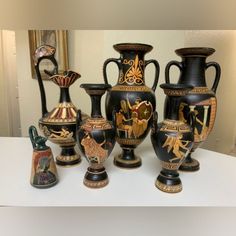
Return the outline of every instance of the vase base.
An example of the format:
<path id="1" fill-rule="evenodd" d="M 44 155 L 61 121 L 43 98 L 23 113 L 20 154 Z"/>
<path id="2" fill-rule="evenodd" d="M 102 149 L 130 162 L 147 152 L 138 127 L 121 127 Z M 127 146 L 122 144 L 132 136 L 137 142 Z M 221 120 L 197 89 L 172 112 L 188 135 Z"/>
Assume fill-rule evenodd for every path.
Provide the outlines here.
<path id="1" fill-rule="evenodd" d="M 67 156 L 60 155 L 56 157 L 56 164 L 60 166 L 68 167 L 76 165 L 80 163 L 81 161 L 81 159 L 80 155 L 76 154 L 75 155 Z"/>
<path id="2" fill-rule="evenodd" d="M 164 192 L 169 193 L 177 193 L 182 191 L 182 185 L 181 183 L 176 185 L 168 185 L 163 183 L 158 180 L 156 180 L 155 185 L 158 189 Z"/>
<path id="3" fill-rule="evenodd" d="M 106 184 L 107 186 L 109 182 L 108 178 L 104 180 L 98 181 L 94 181 L 88 180 L 85 178 L 83 182 L 86 187 L 93 188 L 102 188 L 106 186 Z"/>
<path id="4" fill-rule="evenodd" d="M 192 172 L 197 171 L 200 169 L 200 165 L 199 161 L 195 160 L 197 159 L 192 158 L 189 160 L 185 160 L 187 161 L 183 162 L 179 168 L 180 171 Z"/>
<path id="5" fill-rule="evenodd" d="M 140 157 L 135 155 L 135 159 L 128 160 L 123 158 L 122 159 L 123 155 L 121 154 L 120 154 L 114 157 L 114 165 L 118 167 L 129 169 L 137 168 L 141 166 L 142 164 L 141 158 Z"/>
<path id="6" fill-rule="evenodd" d="M 89 166 L 85 175 L 83 183 L 84 183 L 84 185 L 90 188 L 101 188 L 106 186 L 109 182 L 108 176 L 106 170 L 105 172 L 105 168 L 103 167 L 99 169 L 94 169 L 90 167 Z"/>

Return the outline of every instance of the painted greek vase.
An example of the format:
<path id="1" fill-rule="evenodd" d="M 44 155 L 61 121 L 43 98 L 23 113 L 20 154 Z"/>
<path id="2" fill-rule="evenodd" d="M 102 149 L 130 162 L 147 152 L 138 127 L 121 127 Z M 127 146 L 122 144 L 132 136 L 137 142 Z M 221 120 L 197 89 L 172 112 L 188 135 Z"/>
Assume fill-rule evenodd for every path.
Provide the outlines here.
<path id="1" fill-rule="evenodd" d="M 180 167 L 181 170 L 188 171 L 195 171 L 199 170 L 200 166 L 199 161 L 191 157 L 191 153 L 195 151 L 208 137 L 214 125 L 216 114 L 217 103 L 216 98 L 216 92 L 218 85 L 220 79 L 221 69 L 218 63 L 214 62 L 206 62 L 206 58 L 214 53 L 216 51 L 212 48 L 198 47 L 192 48 L 182 48 L 175 51 L 177 55 L 181 56 L 182 60 L 181 62 L 175 61 L 170 61 L 167 65 L 165 71 L 165 75 L 166 83 L 170 83 L 169 74 L 170 67 L 173 65 L 177 66 L 180 70 L 180 76 L 178 82 L 180 84 L 192 85 L 194 88 L 184 97 L 184 101 L 180 104 L 179 111 L 180 119 L 186 123 L 188 112 L 193 111 L 196 116 L 196 125 L 194 131 L 194 146 L 192 150 L 189 154 L 185 161 Z M 205 72 L 209 67 L 213 67 L 215 70 L 215 79 L 213 85 L 211 89 L 208 88 L 206 84 Z M 165 104 L 165 117 L 169 108 L 169 102 L 167 97 Z"/>
<path id="2" fill-rule="evenodd" d="M 112 86 L 105 84 L 81 84 L 81 87 L 84 88 L 87 93 L 90 96 L 92 105 L 91 117 L 84 120 L 82 118 L 80 110 L 78 111 L 77 126 L 77 140 L 79 148 L 86 158 L 90 165 L 88 168 L 84 178 L 84 185 L 91 188 L 101 188 L 107 185 L 109 181 L 107 173 L 103 164 L 106 160 L 112 151 L 115 144 L 115 128 L 112 122 L 107 120 L 102 116 L 101 111 L 101 98 L 108 88 Z"/>
<path id="3" fill-rule="evenodd" d="M 181 102 L 183 98 L 193 87 L 188 85 L 168 84 L 162 84 L 160 87 L 162 88 L 169 99 L 169 108 L 166 113 L 166 117 L 163 122 L 157 123 L 157 115 L 155 112 L 151 136 L 151 141 L 154 149 L 157 156 L 161 162 L 162 169 L 156 180 L 155 185 L 157 188 L 164 192 L 171 193 L 176 193 L 182 191 L 182 183 L 179 177 L 178 170 L 180 166 L 184 161 L 188 154 L 190 153 L 194 143 L 194 138 L 193 131 L 195 123 L 195 115 L 193 112 L 189 112 L 188 121 L 191 125 L 180 120 L 179 113 L 179 107 Z"/>
<path id="4" fill-rule="evenodd" d="M 53 186 L 58 183 L 58 176 L 57 171 L 52 152 L 50 147 L 46 146 L 46 144 L 45 144 L 47 140 L 45 137 L 39 136 L 37 130 L 34 126 L 30 126 L 29 129 L 29 136 L 33 147 L 32 164 L 30 182 L 31 185 L 37 188 L 48 188 Z"/>
<path id="5" fill-rule="evenodd" d="M 152 121 L 152 117 L 156 107 L 155 90 L 158 82 L 159 74 L 159 63 L 155 60 L 144 60 L 145 54 L 151 51 L 153 47 L 151 45 L 132 43 L 125 43 L 121 44 L 117 44 L 113 46 L 116 51 L 120 53 L 120 58 L 116 59 L 115 58 L 107 59 L 104 63 L 103 70 L 104 80 L 107 85 L 108 83 L 107 74 L 106 70 L 107 66 L 111 61 L 117 64 L 119 70 L 118 83 L 109 90 L 106 97 L 106 111 L 107 119 L 111 121 L 113 111 L 115 111 L 116 127 L 116 140 L 122 149 L 122 153 L 114 157 L 114 165 L 124 168 L 135 168 L 141 166 L 141 158 L 134 153 L 134 149 L 143 141 L 149 132 Z M 152 63 L 155 67 L 155 74 L 153 86 L 150 88 L 145 85 L 145 76 L 144 74 L 146 66 Z"/>
<path id="6" fill-rule="evenodd" d="M 56 164 L 63 166 L 71 166 L 80 163 L 81 159 L 80 155 L 75 151 L 74 147 L 76 144 L 76 121 L 77 109 L 72 102 L 70 96 L 69 91 L 69 87 L 81 76 L 77 73 L 72 71 L 65 71 L 63 75 L 58 74 L 58 66 L 57 62 L 54 57 L 55 53 L 55 48 L 48 45 L 43 45 L 36 49 L 34 57 L 35 67 L 37 77 L 40 90 L 42 110 L 42 117 L 39 121 L 39 127 L 45 136 L 52 142 L 58 144 L 61 148 L 61 152 L 56 158 Z M 59 102 L 49 113 L 47 109 L 45 91 L 39 68 L 40 62 L 45 59 L 49 60 L 54 64 L 54 69 L 51 71 L 44 70 L 50 76 L 49 80 L 56 84 L 60 89 L 60 95 Z M 84 119 L 86 116 L 84 113 L 83 115 Z"/>

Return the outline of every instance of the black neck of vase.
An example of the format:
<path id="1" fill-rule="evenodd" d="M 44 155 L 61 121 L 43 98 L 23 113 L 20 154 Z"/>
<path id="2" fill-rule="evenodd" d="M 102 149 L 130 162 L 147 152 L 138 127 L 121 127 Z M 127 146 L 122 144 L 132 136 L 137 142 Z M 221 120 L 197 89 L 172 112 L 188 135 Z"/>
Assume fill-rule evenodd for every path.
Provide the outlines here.
<path id="1" fill-rule="evenodd" d="M 67 87 L 60 87 L 60 97 L 59 101 L 60 103 L 67 102 L 71 102 L 70 96 L 69 93 L 69 88 Z"/>
<path id="2" fill-rule="evenodd" d="M 183 97 L 181 96 L 168 96 L 168 99 L 165 101 L 168 102 L 166 113 L 165 117 L 166 119 L 175 120 L 179 120 L 179 108 L 181 101 Z"/>
<path id="3" fill-rule="evenodd" d="M 184 84 L 191 85 L 195 87 L 206 87 L 205 73 L 206 65 L 206 56 L 193 56 L 195 55 L 191 56 L 182 57 L 182 65 L 183 67 L 181 75 L 179 80 L 179 84 Z"/>
<path id="4" fill-rule="evenodd" d="M 91 113 L 91 117 L 94 118 L 101 118 L 103 117 L 101 111 L 101 99 L 102 95 L 100 95 L 88 94 L 90 95 L 92 108 Z"/>

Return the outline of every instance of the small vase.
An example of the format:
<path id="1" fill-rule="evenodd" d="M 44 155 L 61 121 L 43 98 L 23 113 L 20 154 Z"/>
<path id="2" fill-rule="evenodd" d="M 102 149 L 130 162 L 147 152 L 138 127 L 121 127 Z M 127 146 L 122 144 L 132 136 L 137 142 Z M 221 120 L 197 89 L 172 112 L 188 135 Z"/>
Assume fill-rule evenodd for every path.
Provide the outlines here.
<path id="1" fill-rule="evenodd" d="M 163 84 L 159 86 L 162 88 L 169 99 L 169 108 L 166 114 L 166 119 L 162 122 L 157 124 L 157 113 L 155 112 L 151 136 L 151 140 L 157 157 L 161 160 L 162 169 L 155 183 L 156 187 L 162 191 L 169 193 L 176 193 L 182 191 L 182 185 L 181 180 L 179 177 L 178 170 L 180 166 L 184 161 L 186 157 L 190 152 L 193 145 L 194 136 L 193 135 L 193 130 L 195 122 L 195 115 L 190 112 L 189 119 L 193 127 L 179 119 L 179 106 L 182 99 L 192 88 L 192 86 L 171 84 Z"/>
<path id="2" fill-rule="evenodd" d="M 107 66 L 111 61 L 117 64 L 119 70 L 118 83 L 109 90 L 106 97 L 106 111 L 107 119 L 111 121 L 113 112 L 115 109 L 116 127 L 116 140 L 122 149 L 122 153 L 114 157 L 114 164 L 119 167 L 132 169 L 141 166 L 141 158 L 134 153 L 134 149 L 145 139 L 149 132 L 152 121 L 153 112 L 156 107 L 155 90 L 158 82 L 159 74 L 159 63 L 155 60 L 144 60 L 145 54 L 151 51 L 153 47 L 151 45 L 135 43 L 121 43 L 113 46 L 115 50 L 120 53 L 120 58 L 114 59 L 116 58 L 107 59 L 104 63 L 103 71 L 105 84 L 108 84 L 106 69 Z M 155 68 L 155 72 L 153 86 L 150 88 L 146 86 L 144 72 L 148 64 L 153 64 Z"/>
<path id="3" fill-rule="evenodd" d="M 212 48 L 200 47 L 195 47 L 191 48 L 182 48 L 175 51 L 177 55 L 181 56 L 182 60 L 181 62 L 175 61 L 171 61 L 166 65 L 165 73 L 166 83 L 170 83 L 169 74 L 170 67 L 173 65 L 177 66 L 180 70 L 180 75 L 178 83 L 179 84 L 193 85 L 193 89 L 185 96 L 184 101 L 180 104 L 179 111 L 180 119 L 185 122 L 186 122 L 189 111 L 193 111 L 196 115 L 196 125 L 194 131 L 194 146 L 189 154 L 186 159 L 180 167 L 180 170 L 189 171 L 195 171 L 199 170 L 200 166 L 199 161 L 191 157 L 191 153 L 195 151 L 208 137 L 214 125 L 216 114 L 217 105 L 216 96 L 216 92 L 218 85 L 220 79 L 221 69 L 218 63 L 214 62 L 206 62 L 206 58 L 214 53 L 216 51 Z M 206 83 L 205 72 L 209 67 L 213 67 L 216 71 L 213 86 L 209 90 Z M 168 97 L 165 104 L 165 110 L 167 111 L 169 107 Z"/>
<path id="4" fill-rule="evenodd" d="M 35 62 L 35 68 L 40 90 L 42 109 L 42 117 L 39 121 L 39 127 L 45 136 L 52 142 L 60 145 L 61 149 L 61 154 L 56 157 L 56 164 L 63 166 L 72 166 L 76 164 L 80 163 L 81 159 L 80 155 L 75 151 L 74 147 L 76 144 L 76 119 L 77 109 L 72 102 L 70 96 L 69 91 L 69 87 L 81 76 L 77 73 L 72 71 L 65 71 L 64 74 L 58 74 L 57 62 L 54 57 L 55 53 L 55 48 L 45 45 L 36 49 L 34 58 Z M 53 108 L 51 112 L 48 112 L 46 102 L 45 90 L 43 84 L 41 74 L 39 68 L 40 62 L 45 59 L 49 60 L 53 63 L 54 67 L 53 73 L 46 72 L 52 76 L 49 79 L 57 85 L 60 89 L 60 96 L 59 103 Z M 83 114 L 83 119 L 88 115 Z"/>
<path id="5" fill-rule="evenodd" d="M 52 152 L 50 147 L 46 146 L 45 142 L 46 144 L 47 139 L 44 137 L 39 136 L 37 130 L 34 126 L 30 126 L 29 129 L 29 136 L 31 140 L 33 148 L 32 163 L 31 174 L 30 181 L 31 185 L 37 188 L 48 188 L 53 186 L 58 183 L 58 176 L 57 171 Z"/>
<path id="6" fill-rule="evenodd" d="M 115 130 L 114 126 L 111 122 L 104 119 L 101 113 L 101 97 L 111 86 L 107 84 L 81 84 L 80 88 L 81 86 L 89 95 L 91 99 L 92 107 L 91 117 L 86 119 L 82 121 L 81 113 L 82 112 L 78 111 L 77 125 L 77 139 L 78 145 L 81 151 L 84 155 L 88 161 L 90 165 L 88 168 L 84 178 L 84 185 L 91 188 L 100 188 L 106 186 L 109 182 L 107 173 L 103 164 L 106 160 L 112 151 L 115 144 Z"/>

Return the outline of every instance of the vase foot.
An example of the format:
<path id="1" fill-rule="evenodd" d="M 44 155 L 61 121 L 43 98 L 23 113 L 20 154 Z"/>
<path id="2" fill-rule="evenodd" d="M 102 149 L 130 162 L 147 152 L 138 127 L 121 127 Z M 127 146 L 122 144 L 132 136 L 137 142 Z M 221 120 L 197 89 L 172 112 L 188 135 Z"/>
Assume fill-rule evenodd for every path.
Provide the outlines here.
<path id="1" fill-rule="evenodd" d="M 163 171 L 161 171 L 161 172 L 157 178 L 156 183 L 155 181 L 155 186 L 160 190 L 167 193 L 177 193 L 182 191 L 182 183 L 179 177 L 179 175 L 176 171 L 174 174 L 170 173 L 166 173 Z"/>
<path id="2" fill-rule="evenodd" d="M 62 147 L 61 154 L 56 157 L 56 164 L 60 166 L 65 166 L 67 167 L 76 165 L 80 163 L 81 162 L 81 158 L 79 154 L 75 152 L 74 147 Z"/>
<path id="3" fill-rule="evenodd" d="M 90 188 L 101 188 L 106 186 L 109 182 L 108 176 L 106 171 L 104 167 L 100 169 L 93 169 L 89 167 L 87 170 L 86 175 L 85 173 L 84 182 L 83 180 L 84 185 Z"/>
<path id="4" fill-rule="evenodd" d="M 180 171 L 192 172 L 197 171 L 200 169 L 200 165 L 199 161 L 196 160 L 196 159 L 189 157 L 188 156 L 184 162 L 183 162 L 179 168 Z"/>
<path id="5" fill-rule="evenodd" d="M 130 169 L 137 168 L 141 166 L 142 164 L 141 158 L 135 155 L 133 159 L 126 159 L 125 160 L 124 155 L 120 154 L 114 157 L 114 165 L 118 166 L 118 167 Z"/>

